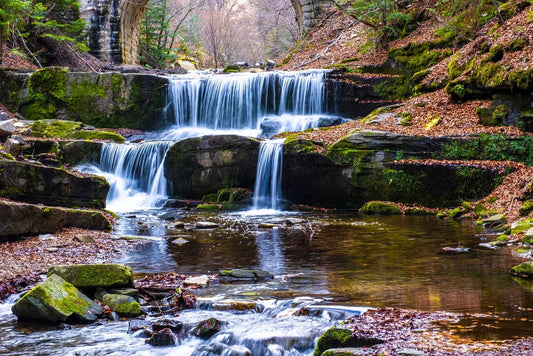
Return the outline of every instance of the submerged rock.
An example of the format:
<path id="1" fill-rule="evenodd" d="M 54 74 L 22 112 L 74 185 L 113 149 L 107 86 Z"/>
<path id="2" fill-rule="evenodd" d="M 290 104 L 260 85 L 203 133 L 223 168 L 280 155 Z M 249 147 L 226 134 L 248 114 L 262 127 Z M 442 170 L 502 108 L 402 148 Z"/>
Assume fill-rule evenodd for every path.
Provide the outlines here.
<path id="1" fill-rule="evenodd" d="M 81 264 L 79 265 L 61 265 L 53 266 L 48 270 L 48 275 L 56 274 L 79 288 L 95 288 L 100 287 L 104 288 L 109 287 L 129 287 L 133 286 L 133 277 L 131 268 L 123 265 L 113 264 L 103 264 L 87 265 Z"/>
<path id="2" fill-rule="evenodd" d="M 98 315 L 102 314 L 103 310 L 101 306 L 80 292 L 77 288 L 60 277 L 52 273 L 47 280 L 34 288 L 20 299 L 12 308 L 12 312 L 20 319 L 30 319 L 54 323 L 65 322 L 78 322 L 85 323 L 95 321 Z"/>
<path id="3" fill-rule="evenodd" d="M 229 270 L 223 270 L 219 271 L 220 280 L 225 281 L 251 280 L 265 280 L 274 278 L 273 274 L 266 271 L 253 269 L 231 269 Z"/>
<path id="4" fill-rule="evenodd" d="M 218 228 L 219 226 L 217 223 L 204 221 L 200 221 L 195 224 L 196 229 L 211 229 Z"/>
<path id="5" fill-rule="evenodd" d="M 194 335 L 203 339 L 208 339 L 221 330 L 222 324 L 218 319 L 214 318 L 210 318 L 199 322 L 195 328 L 192 333 Z"/>
<path id="6" fill-rule="evenodd" d="M 102 302 L 106 305 L 108 305 L 111 309 L 117 313 L 122 316 L 131 317 L 137 316 L 142 314 L 142 310 L 140 304 L 132 297 L 127 295 L 113 294 L 104 294 Z"/>

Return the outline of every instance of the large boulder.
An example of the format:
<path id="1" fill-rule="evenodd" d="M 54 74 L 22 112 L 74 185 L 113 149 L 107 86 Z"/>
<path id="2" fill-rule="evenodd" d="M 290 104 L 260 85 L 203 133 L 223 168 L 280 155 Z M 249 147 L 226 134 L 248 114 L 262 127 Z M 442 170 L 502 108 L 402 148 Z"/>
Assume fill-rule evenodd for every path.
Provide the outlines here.
<path id="1" fill-rule="evenodd" d="M 6 120 L 4 121 L 0 121 L 0 137 L 10 136 L 11 135 L 15 132 L 15 128 L 13 122 L 13 120 Z"/>
<path id="2" fill-rule="evenodd" d="M 90 210 L 80 210 L 43 206 L 30 204 L 5 201 L 0 201 L 0 237 L 21 236 L 27 236 L 45 233 L 53 233 L 65 227 L 75 227 L 93 230 L 100 230 L 107 231 L 111 230 L 112 226 L 108 219 L 101 212 Z"/>
<path id="3" fill-rule="evenodd" d="M 101 208 L 105 207 L 106 199 L 110 186 L 104 178 L 95 176 L 79 176 L 62 169 L 9 160 L 0 160 L 0 196 L 15 200 L 38 204 L 45 204 L 55 206 Z"/>
<path id="4" fill-rule="evenodd" d="M 100 287 L 104 288 L 115 287 L 126 287 L 133 286 L 133 277 L 131 268 L 123 265 L 113 264 L 103 264 L 87 265 L 81 264 L 79 265 L 59 265 L 53 266 L 48 270 L 48 275 L 54 274 L 60 276 L 77 287 L 80 288 L 95 288 Z"/>
<path id="5" fill-rule="evenodd" d="M 172 146 L 167 153 L 165 163 L 165 175 L 173 187 L 173 194 L 186 198 L 198 198 L 223 188 L 232 187 L 238 187 L 253 189 L 255 181 L 259 144 L 257 140 L 235 135 L 215 135 L 183 140 Z"/>
<path id="6" fill-rule="evenodd" d="M 61 322 L 84 323 L 94 321 L 103 311 L 101 306 L 84 295 L 75 287 L 60 277 L 52 274 L 46 281 L 35 287 L 21 298 L 12 308 L 12 312 L 20 319 L 29 319 L 47 322 L 57 323 Z"/>
<path id="7" fill-rule="evenodd" d="M 316 347 L 313 354 L 314 356 L 318 356 L 322 355 L 324 351 L 334 348 L 355 347 L 368 347 L 382 343 L 385 341 L 375 338 L 360 337 L 353 335 L 351 331 L 347 329 L 331 327 L 318 339 Z"/>

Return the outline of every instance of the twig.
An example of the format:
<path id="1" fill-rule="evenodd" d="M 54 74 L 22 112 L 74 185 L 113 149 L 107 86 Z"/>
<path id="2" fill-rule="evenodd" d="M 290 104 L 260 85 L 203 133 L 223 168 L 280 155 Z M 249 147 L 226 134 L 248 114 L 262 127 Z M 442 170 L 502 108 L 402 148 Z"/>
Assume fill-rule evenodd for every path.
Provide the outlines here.
<path id="1" fill-rule="evenodd" d="M 41 64 L 33 53 L 28 47 L 22 36 L 22 35 L 18 29 L 16 28 L 15 28 L 17 32 L 18 35 L 22 41 L 23 44 L 26 50 L 37 64 L 38 64 L 39 68 L 43 68 Z"/>

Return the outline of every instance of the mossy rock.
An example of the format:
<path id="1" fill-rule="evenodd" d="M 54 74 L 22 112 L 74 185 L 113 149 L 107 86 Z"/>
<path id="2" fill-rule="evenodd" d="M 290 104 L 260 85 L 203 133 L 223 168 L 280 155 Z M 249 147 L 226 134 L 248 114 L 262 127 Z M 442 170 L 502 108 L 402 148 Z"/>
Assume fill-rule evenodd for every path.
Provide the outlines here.
<path id="1" fill-rule="evenodd" d="M 513 223 L 511 226 L 511 234 L 519 234 L 530 229 L 533 225 L 533 223 L 532 225 L 533 219 L 523 219 Z"/>
<path id="2" fill-rule="evenodd" d="M 113 264 L 103 264 L 87 265 L 82 264 L 78 265 L 60 265 L 49 267 L 48 275 L 56 274 L 79 288 L 95 288 L 100 287 L 104 288 L 109 287 L 129 287 L 133 286 L 133 277 L 131 268 L 123 265 Z"/>
<path id="3" fill-rule="evenodd" d="M 512 267 L 511 272 L 516 275 L 520 277 L 527 278 L 533 278 L 533 261 L 525 261 L 527 262 L 523 262 L 520 264 Z"/>
<path id="4" fill-rule="evenodd" d="M 128 295 L 114 294 L 108 293 L 103 296 L 102 301 L 105 305 L 108 305 L 111 309 L 117 313 L 122 316 L 129 317 L 134 317 L 142 314 L 142 309 L 139 303 L 132 297 Z"/>
<path id="5" fill-rule="evenodd" d="M 351 347 L 367 347 L 382 343 L 384 341 L 376 338 L 361 338 L 354 336 L 350 330 L 346 329 L 331 327 L 318 339 L 316 348 L 313 353 L 313 356 L 321 356 L 325 350 L 336 348 Z"/>
<path id="6" fill-rule="evenodd" d="M 518 38 L 516 39 L 515 39 L 505 47 L 505 51 L 508 52 L 514 52 L 519 51 L 526 47 L 528 43 L 527 39 L 525 38 Z"/>
<path id="7" fill-rule="evenodd" d="M 505 52 L 504 47 L 502 44 L 498 44 L 491 47 L 489 51 L 489 55 L 487 59 L 492 62 L 499 62 L 503 57 Z"/>
<path id="8" fill-rule="evenodd" d="M 55 274 L 51 274 L 46 281 L 33 288 L 30 292 L 26 293 L 12 308 L 12 312 L 20 319 L 30 319 L 45 322 L 59 323 L 60 322 L 80 322 L 84 323 L 94 321 L 103 311 L 101 306 L 84 295 L 74 286 Z"/>
<path id="9" fill-rule="evenodd" d="M 533 228 L 530 228 L 525 232 L 523 237 L 522 238 L 522 243 L 524 244 L 533 245 Z"/>
<path id="10" fill-rule="evenodd" d="M 214 318 L 210 318 L 199 322 L 195 328 L 192 332 L 192 334 L 200 338 L 204 339 L 208 339 L 218 332 L 222 330 L 222 323 L 218 319 Z"/>
<path id="11" fill-rule="evenodd" d="M 533 68 L 528 70 L 520 70 L 513 72 L 508 75 L 508 79 L 510 87 L 513 92 L 524 92 L 528 93 L 533 90 Z"/>
<path id="12" fill-rule="evenodd" d="M 124 142 L 126 138 L 116 133 L 107 131 L 89 130 L 85 130 L 86 126 L 81 122 L 59 120 L 51 121 L 51 122 L 44 120 L 38 120 L 33 123 L 31 127 L 31 135 L 36 137 L 53 138 L 63 138 L 74 139 L 95 140 L 99 139 L 104 140 L 112 140 L 116 142 Z"/>
<path id="13" fill-rule="evenodd" d="M 458 207 L 448 212 L 447 216 L 453 219 L 456 219 L 462 216 L 465 212 L 463 208 L 462 207 Z"/>
<path id="14" fill-rule="evenodd" d="M 388 203 L 373 201 L 375 202 L 369 202 L 363 205 L 359 210 L 361 213 L 369 215 L 398 215 L 402 214 L 400 208 L 396 205 Z"/>
<path id="15" fill-rule="evenodd" d="M 238 65 L 229 65 L 223 69 L 223 73 L 237 73 L 242 71 L 242 68 Z"/>
<path id="16" fill-rule="evenodd" d="M 530 214 L 533 210 L 533 200 L 529 200 L 525 201 L 519 211 L 520 215 L 525 216 Z"/>

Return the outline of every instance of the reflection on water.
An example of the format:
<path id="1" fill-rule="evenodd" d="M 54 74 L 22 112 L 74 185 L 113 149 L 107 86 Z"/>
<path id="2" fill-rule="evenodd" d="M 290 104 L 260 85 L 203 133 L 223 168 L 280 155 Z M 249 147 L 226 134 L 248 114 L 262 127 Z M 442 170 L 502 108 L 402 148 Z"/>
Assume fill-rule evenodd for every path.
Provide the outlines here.
<path id="1" fill-rule="evenodd" d="M 257 227 L 259 223 L 285 221 L 289 216 L 252 216 L 233 214 L 218 215 L 193 215 L 189 213 L 180 220 L 192 225 L 195 221 L 206 220 L 219 222 L 220 228 L 208 230 L 177 229 L 167 228 L 166 233 L 173 238 L 152 243 L 122 260 L 140 272 L 159 272 L 163 269 L 188 274 L 213 273 L 225 268 L 258 268 L 270 271 L 278 277 L 277 281 L 297 294 L 326 296 L 349 302 L 354 305 L 393 306 L 434 311 L 441 310 L 463 312 L 514 315 L 517 306 L 533 306 L 533 291 L 514 282 L 508 273 L 509 267 L 522 261 L 513 255 L 511 249 L 487 250 L 478 246 L 483 237 L 471 221 L 438 220 L 433 217 L 396 216 L 392 217 L 359 217 L 352 214 L 312 214 L 296 216 L 302 220 L 294 224 L 282 224 L 270 229 Z M 442 247 L 469 247 L 472 252 L 465 254 L 443 254 Z M 124 218 L 121 224 L 135 231 L 137 223 Z M 170 241 L 178 236 L 187 243 L 175 244 Z M 154 249 L 153 244 L 160 244 L 165 247 Z M 174 260 L 176 268 L 172 266 L 169 260 Z M 163 265 L 151 261 L 165 261 Z"/>

